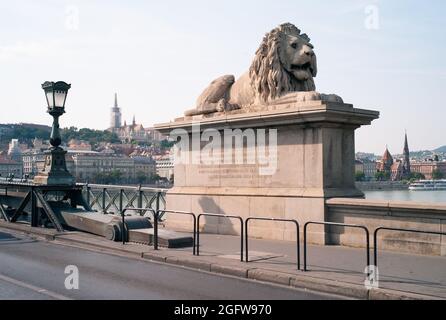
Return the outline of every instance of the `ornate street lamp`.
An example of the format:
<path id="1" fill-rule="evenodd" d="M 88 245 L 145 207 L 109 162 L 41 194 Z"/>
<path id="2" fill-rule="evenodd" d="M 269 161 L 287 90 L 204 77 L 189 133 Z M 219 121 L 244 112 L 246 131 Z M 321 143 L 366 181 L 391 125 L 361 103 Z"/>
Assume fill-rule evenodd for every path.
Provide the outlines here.
<path id="1" fill-rule="evenodd" d="M 61 81 L 59 82 L 46 82 L 41 86 L 45 92 L 48 108 L 47 112 L 53 117 L 53 122 L 50 140 L 51 148 L 45 152 L 45 163 L 44 168 L 34 179 L 34 183 L 45 185 L 72 185 L 76 182 L 72 175 L 67 171 L 65 157 L 66 153 L 67 152 L 60 147 L 61 141 L 61 137 L 59 129 L 59 117 L 65 113 L 65 104 L 68 91 L 71 87 L 71 85 Z"/>

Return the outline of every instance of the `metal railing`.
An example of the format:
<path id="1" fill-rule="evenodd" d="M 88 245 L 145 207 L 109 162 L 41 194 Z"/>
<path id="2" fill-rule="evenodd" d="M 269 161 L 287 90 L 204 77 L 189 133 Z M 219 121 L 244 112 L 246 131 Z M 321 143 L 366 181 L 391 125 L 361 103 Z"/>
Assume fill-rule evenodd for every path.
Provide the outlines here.
<path id="1" fill-rule="evenodd" d="M 168 213 L 182 215 L 187 215 L 192 217 L 193 219 L 193 255 L 196 255 L 196 248 L 197 222 L 197 218 L 195 214 L 191 212 L 184 211 L 168 210 L 163 210 L 164 213 Z"/>
<path id="2" fill-rule="evenodd" d="M 124 208 L 140 208 L 140 215 L 145 215 L 150 209 L 154 209 L 155 204 L 158 200 L 160 202 L 160 206 L 165 207 L 166 205 L 165 197 L 166 189 L 148 188 L 140 186 L 101 185 L 91 184 L 77 184 L 83 187 L 83 194 L 88 205 L 94 210 L 108 214 L 120 214 Z M 159 215 L 161 219 L 164 213 L 161 211 Z"/>
<path id="3" fill-rule="evenodd" d="M 240 231 L 241 235 L 240 240 L 241 238 L 240 247 L 240 259 L 243 263 L 243 247 L 244 233 L 243 220 L 240 216 L 230 215 L 223 215 L 208 213 L 203 213 L 198 215 L 197 222 L 197 226 L 196 249 L 196 255 L 199 256 L 200 252 L 200 219 L 202 216 L 213 217 L 232 219 L 238 219 L 240 222 Z"/>
<path id="4" fill-rule="evenodd" d="M 340 227 L 357 228 L 362 229 L 365 231 L 366 237 L 366 256 L 367 262 L 366 267 L 370 266 L 370 236 L 369 231 L 366 226 L 351 224 L 347 224 L 331 222 L 322 222 L 310 221 L 304 224 L 304 271 L 308 271 L 307 268 L 307 229 L 309 225 L 314 224 L 312 225 L 336 226 Z"/>
<path id="5" fill-rule="evenodd" d="M 195 213 L 185 211 L 167 210 L 162 210 L 163 213 L 168 213 L 182 215 L 187 215 L 193 217 L 193 255 L 196 255 L 196 233 L 197 235 L 196 229 L 197 223 L 196 225 L 197 219 Z M 156 215 L 156 210 L 148 209 L 148 211 L 152 212 L 154 219 L 154 249 L 158 251 L 158 224 L 160 214 Z M 143 211 L 147 209 L 141 208 L 125 208 L 121 213 L 123 228 L 125 230 L 125 211 Z M 122 244 L 125 244 L 125 238 L 123 234 Z M 156 218 L 154 217 L 158 216 L 158 222 Z M 127 231 L 127 240 L 128 238 L 128 229 Z"/>
<path id="6" fill-rule="evenodd" d="M 125 212 L 128 211 L 137 211 L 141 209 L 139 208 L 126 208 L 121 211 L 122 226 L 122 236 L 121 234 L 122 239 L 122 243 L 124 246 L 129 239 L 129 231 L 127 227 L 126 228 L 125 217 Z"/>
<path id="7" fill-rule="evenodd" d="M 296 234 L 297 240 L 296 238 L 297 256 L 297 269 L 300 270 L 300 227 L 298 222 L 294 219 L 279 219 L 273 218 L 255 217 L 251 217 L 245 220 L 245 249 L 246 259 L 245 257 L 246 262 L 249 262 L 249 255 L 248 251 L 249 251 L 248 247 L 249 241 L 248 237 L 249 229 L 248 231 L 249 221 L 254 220 L 264 221 L 279 222 L 290 222 L 295 224 L 296 228 Z"/>
<path id="8" fill-rule="evenodd" d="M 152 212 L 153 216 L 153 220 L 154 234 L 153 238 L 154 250 L 158 250 L 158 223 L 161 218 L 159 214 L 160 212 L 160 197 L 161 193 L 159 191 L 156 195 L 155 206 L 157 207 L 154 209 L 150 208 L 134 207 L 127 207 L 121 211 L 121 215 L 122 219 L 123 227 L 124 230 L 125 229 L 125 212 L 128 211 L 138 211 L 145 212 L 147 211 Z M 124 239 L 124 231 L 123 229 L 123 237 Z M 125 244 L 125 241 L 123 240 L 123 244 Z M 140 213 L 142 217 L 144 215 Z"/>
<path id="9" fill-rule="evenodd" d="M 379 227 L 375 230 L 374 235 L 374 266 L 378 268 L 378 235 L 379 231 L 383 230 L 401 232 L 419 233 L 424 234 L 430 234 L 435 235 L 446 236 L 446 233 L 431 231 L 426 231 L 410 229 L 397 228 L 387 227 Z"/>

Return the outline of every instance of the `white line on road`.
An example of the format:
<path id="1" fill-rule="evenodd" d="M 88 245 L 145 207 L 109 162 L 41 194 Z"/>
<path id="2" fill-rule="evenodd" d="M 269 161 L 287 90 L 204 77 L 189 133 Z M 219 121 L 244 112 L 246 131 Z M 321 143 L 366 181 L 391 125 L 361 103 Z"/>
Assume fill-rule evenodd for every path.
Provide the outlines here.
<path id="1" fill-rule="evenodd" d="M 25 288 L 36 292 L 50 297 L 59 300 L 73 300 L 70 298 L 51 291 L 28 284 L 19 280 L 14 279 L 4 275 L 0 274 L 0 280 Z"/>

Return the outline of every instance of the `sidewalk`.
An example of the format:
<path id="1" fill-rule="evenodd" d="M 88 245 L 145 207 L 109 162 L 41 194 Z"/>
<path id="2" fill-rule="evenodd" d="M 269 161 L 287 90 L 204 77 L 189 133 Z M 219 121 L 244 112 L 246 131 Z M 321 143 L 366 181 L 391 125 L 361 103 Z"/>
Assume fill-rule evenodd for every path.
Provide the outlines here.
<path id="1" fill-rule="evenodd" d="M 240 237 L 204 234 L 200 234 L 200 256 L 192 256 L 192 248 L 176 249 L 162 249 L 154 251 L 152 247 L 144 245 L 115 243 L 100 237 L 79 232 L 58 233 L 52 230 L 33 228 L 18 224 L 7 224 L 1 221 L 0 228 L 7 228 L 39 236 L 59 244 L 76 246 L 116 254 L 124 255 L 214 272 L 235 276 L 341 295 L 361 299 L 446 299 L 446 257 L 437 257 L 402 254 L 381 251 L 379 255 L 379 289 L 367 290 L 364 285 L 366 260 L 365 249 L 361 249 L 332 246 L 308 246 L 308 272 L 298 271 L 296 263 L 296 242 L 250 239 L 249 246 L 250 263 L 240 262 Z M 303 268 L 303 246 L 301 246 L 301 268 Z"/>

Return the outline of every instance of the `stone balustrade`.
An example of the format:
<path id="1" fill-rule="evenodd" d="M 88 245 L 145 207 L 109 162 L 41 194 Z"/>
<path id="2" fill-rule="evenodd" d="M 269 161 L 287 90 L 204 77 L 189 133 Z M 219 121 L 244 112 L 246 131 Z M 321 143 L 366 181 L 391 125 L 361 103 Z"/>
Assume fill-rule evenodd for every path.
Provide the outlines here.
<path id="1" fill-rule="evenodd" d="M 372 235 L 376 228 L 383 226 L 384 227 L 412 229 L 439 232 L 446 232 L 446 204 L 439 204 L 389 201 L 375 201 L 360 199 L 333 198 L 326 201 L 326 221 L 362 225 L 367 227 Z M 379 246 L 383 249 L 410 253 L 446 256 L 446 236 L 389 231 L 381 231 L 379 235 Z M 358 247 L 362 247 L 364 243 L 364 234 L 358 230 L 335 227 L 331 227 L 327 230 L 327 243 Z"/>

